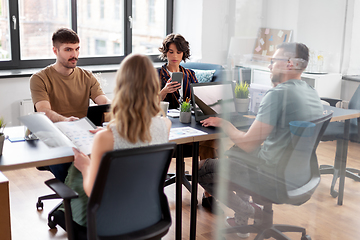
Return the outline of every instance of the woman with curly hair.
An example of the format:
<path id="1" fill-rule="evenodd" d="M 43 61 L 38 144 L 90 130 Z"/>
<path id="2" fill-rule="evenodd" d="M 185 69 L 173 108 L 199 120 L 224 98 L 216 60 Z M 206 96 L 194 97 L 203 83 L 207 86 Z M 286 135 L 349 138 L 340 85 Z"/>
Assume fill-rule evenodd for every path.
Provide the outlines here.
<path id="1" fill-rule="evenodd" d="M 99 167 L 101 159 L 104 153 L 113 150 L 139 147 L 168 142 L 171 121 L 166 118 L 159 117 L 158 114 L 161 110 L 159 97 L 160 87 L 157 74 L 150 59 L 146 55 L 128 55 L 121 64 L 116 76 L 116 85 L 114 91 L 114 97 L 111 107 L 111 120 L 106 128 L 99 131 L 95 134 L 91 155 L 91 159 L 83 153 L 73 149 L 75 155 L 74 163 L 70 168 L 65 183 L 79 193 L 79 198 L 71 200 L 71 204 L 73 211 L 73 220 L 81 226 L 86 226 L 86 208 L 89 195 L 90 196 Z"/>
<path id="2" fill-rule="evenodd" d="M 160 99 L 169 102 L 169 108 L 171 109 L 178 108 L 181 100 L 191 99 L 191 91 L 190 84 L 198 82 L 195 75 L 194 71 L 185 68 L 180 65 L 181 61 L 185 61 L 190 58 L 190 53 L 189 44 L 182 35 L 172 33 L 167 36 L 164 40 L 161 47 L 158 49 L 161 53 L 160 58 L 163 60 L 167 60 L 167 63 L 162 66 L 158 71 L 160 79 L 161 84 Z M 172 73 L 176 72 L 183 72 L 183 80 L 180 84 L 176 82 L 171 82 L 172 74 Z"/>

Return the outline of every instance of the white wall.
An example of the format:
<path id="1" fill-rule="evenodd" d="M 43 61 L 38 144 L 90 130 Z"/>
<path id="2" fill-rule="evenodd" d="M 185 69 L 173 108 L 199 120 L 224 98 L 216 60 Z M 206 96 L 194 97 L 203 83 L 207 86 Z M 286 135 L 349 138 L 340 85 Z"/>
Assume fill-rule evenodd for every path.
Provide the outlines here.
<path id="1" fill-rule="evenodd" d="M 347 20 L 349 28 L 347 28 L 346 37 L 347 48 L 345 50 L 344 59 L 346 60 L 343 66 L 343 75 L 360 75 L 360 33 L 359 29 L 360 25 L 360 15 L 358 14 L 360 10 L 360 0 L 348 0 L 349 7 L 348 8 Z"/>
<path id="2" fill-rule="evenodd" d="M 262 27 L 276 29 L 293 30 L 293 36 L 292 40 L 296 39 L 297 32 L 298 14 L 299 4 L 299 0 L 269 0 L 263 1 L 262 12 L 263 10 L 262 21 Z"/>
<path id="3" fill-rule="evenodd" d="M 174 28 L 174 32 L 182 34 L 190 43 L 192 55 L 191 61 L 195 61 L 219 64 L 225 64 L 226 62 L 228 47 L 230 40 L 229 28 L 231 30 L 230 25 L 234 23 L 230 21 L 232 12 L 229 10 L 230 4 L 234 2 L 233 0 L 175 0 Z"/>
<path id="4" fill-rule="evenodd" d="M 310 49 L 324 52 L 324 59 L 327 71 L 330 72 L 340 73 L 341 57 L 342 53 L 344 30 L 344 23 L 345 17 L 346 1 L 332 0 L 301 0 L 301 4 L 299 4 L 298 23 L 296 30 L 297 32 L 297 36 L 295 40 L 307 44 Z"/>
<path id="5" fill-rule="evenodd" d="M 324 71 L 329 72 L 340 73 L 341 58 L 343 43 L 344 24 L 346 5 L 346 1 L 332 0 L 267 0 L 263 2 L 262 27 L 280 29 L 293 30 L 292 41 L 305 43 L 314 55 L 322 54 L 324 57 Z"/>
<path id="6" fill-rule="evenodd" d="M 174 33 L 178 33 L 184 36 L 185 39 L 189 42 L 190 46 L 190 52 L 191 54 L 190 61 L 200 61 L 202 57 L 202 49 L 201 45 L 202 33 L 202 19 L 201 17 L 203 13 L 203 0 L 175 0 L 174 5 L 174 23 L 173 25 Z"/>
<path id="7" fill-rule="evenodd" d="M 232 24 L 232 13 L 229 8 L 231 0 L 224 0 L 220 1 L 216 0 L 205 0 L 203 6 L 203 18 L 202 16 L 203 25 L 202 32 L 203 30 L 202 47 L 202 56 L 203 62 L 213 63 L 220 64 L 225 64 L 227 59 L 228 49 L 229 44 L 231 35 L 230 37 L 229 31 L 231 31 L 230 27 Z"/>
<path id="8" fill-rule="evenodd" d="M 3 116 L 7 126 L 14 126 L 19 125 L 19 121 L 17 119 L 20 113 L 20 101 L 23 99 L 30 99 L 29 78 L 9 78 L 5 79 L 0 79 L 0 116 Z"/>
<path id="9" fill-rule="evenodd" d="M 264 19 L 263 12 L 263 0 L 236 0 L 234 10 L 235 11 L 234 16 L 234 21 L 235 23 L 233 27 L 234 29 L 234 36 L 239 37 L 245 37 L 252 38 L 257 37 L 258 31 L 262 24 L 262 20 Z"/>

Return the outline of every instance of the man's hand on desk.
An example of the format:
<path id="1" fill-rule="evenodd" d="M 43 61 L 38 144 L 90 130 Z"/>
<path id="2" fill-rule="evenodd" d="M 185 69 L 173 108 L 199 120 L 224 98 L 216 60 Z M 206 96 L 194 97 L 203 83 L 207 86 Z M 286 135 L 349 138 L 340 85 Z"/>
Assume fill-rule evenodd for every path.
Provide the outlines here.
<path id="1" fill-rule="evenodd" d="M 216 127 L 220 127 L 222 124 L 224 120 L 218 117 L 210 117 L 206 119 L 205 119 L 199 122 L 203 125 L 201 126 L 207 127 L 211 126 Z"/>
<path id="2" fill-rule="evenodd" d="M 78 117 L 70 116 L 72 117 L 68 117 L 63 120 L 67 122 L 79 120 L 79 118 Z"/>

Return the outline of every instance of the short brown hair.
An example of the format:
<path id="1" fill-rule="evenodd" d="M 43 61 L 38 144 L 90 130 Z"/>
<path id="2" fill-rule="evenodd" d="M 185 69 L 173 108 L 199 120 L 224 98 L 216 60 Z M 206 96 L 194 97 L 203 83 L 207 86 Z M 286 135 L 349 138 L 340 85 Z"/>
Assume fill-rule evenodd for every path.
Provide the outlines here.
<path id="1" fill-rule="evenodd" d="M 60 28 L 60 29 L 53 33 L 52 38 L 53 45 L 54 47 L 58 47 L 59 44 L 66 43 L 74 43 L 72 44 L 78 43 L 80 42 L 79 38 L 76 32 L 71 29 L 65 28 Z"/>
<path id="2" fill-rule="evenodd" d="M 169 50 L 169 48 L 170 44 L 174 43 L 176 46 L 177 50 L 183 52 L 183 56 L 182 59 L 185 63 L 187 58 L 188 60 L 190 56 L 190 51 L 189 44 L 182 35 L 178 34 L 170 33 L 172 34 L 167 35 L 163 42 L 161 47 L 159 49 L 160 53 L 161 51 L 160 59 L 165 60 L 167 59 L 166 55 Z"/>
<path id="3" fill-rule="evenodd" d="M 309 51 L 308 47 L 305 44 L 301 43 L 291 42 L 289 43 L 283 43 L 277 46 L 278 49 L 283 49 L 284 53 L 287 57 L 294 58 L 302 59 L 303 64 L 301 66 L 302 69 L 305 69 L 307 66 L 309 59 Z"/>

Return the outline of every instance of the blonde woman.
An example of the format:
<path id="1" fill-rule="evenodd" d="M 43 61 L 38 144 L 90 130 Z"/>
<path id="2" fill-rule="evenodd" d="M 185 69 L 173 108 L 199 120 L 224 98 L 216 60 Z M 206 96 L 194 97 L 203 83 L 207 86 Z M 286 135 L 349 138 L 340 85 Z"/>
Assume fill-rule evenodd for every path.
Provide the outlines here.
<path id="1" fill-rule="evenodd" d="M 74 163 L 70 168 L 68 176 L 65 183 L 79 193 L 79 198 L 72 200 L 73 219 L 77 224 L 86 227 L 86 208 L 88 197 L 91 193 L 102 156 L 105 152 L 117 149 L 131 148 L 168 142 L 169 133 L 171 126 L 171 121 L 166 118 L 162 118 L 157 116 L 160 111 L 160 100 L 159 98 L 160 86 L 157 74 L 150 59 L 144 55 L 129 55 L 123 60 L 116 76 L 116 85 L 111 110 L 112 119 L 106 129 L 97 132 L 95 136 L 91 155 L 91 159 L 86 155 L 74 149 L 75 158 Z"/>

